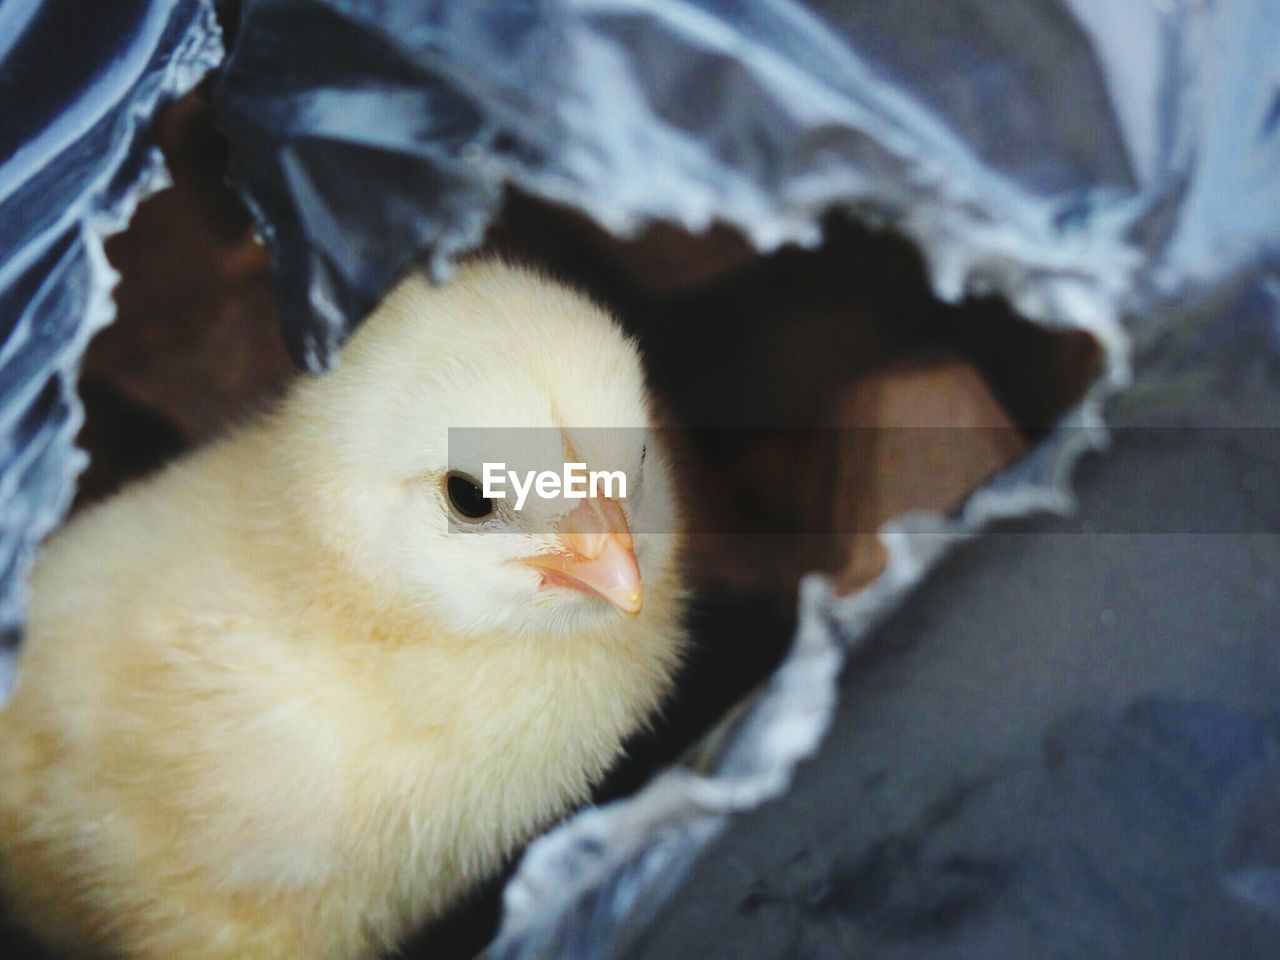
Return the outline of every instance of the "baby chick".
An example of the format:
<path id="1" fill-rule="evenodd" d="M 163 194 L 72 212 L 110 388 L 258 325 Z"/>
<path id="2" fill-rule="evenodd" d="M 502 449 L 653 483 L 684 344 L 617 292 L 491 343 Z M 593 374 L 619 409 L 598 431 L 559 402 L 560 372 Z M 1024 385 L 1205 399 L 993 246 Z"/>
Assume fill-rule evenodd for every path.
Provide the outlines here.
<path id="1" fill-rule="evenodd" d="M 79 516 L 47 544 L 33 574 L 29 629 L 18 693 L 0 717 L 0 884 L 9 914 L 65 955 L 164 960 L 297 960 L 374 957 L 498 868 L 513 849 L 582 800 L 668 692 L 683 644 L 679 522 L 667 456 L 642 429 L 650 415 L 637 351 L 601 311 L 569 291 L 522 269 L 482 261 L 438 289 L 415 277 L 403 282 L 354 336 L 332 374 L 297 382 L 276 412 Z M 539 470 L 558 458 L 627 474 L 627 499 L 541 500 L 518 514 L 477 487 L 484 460 Z"/>

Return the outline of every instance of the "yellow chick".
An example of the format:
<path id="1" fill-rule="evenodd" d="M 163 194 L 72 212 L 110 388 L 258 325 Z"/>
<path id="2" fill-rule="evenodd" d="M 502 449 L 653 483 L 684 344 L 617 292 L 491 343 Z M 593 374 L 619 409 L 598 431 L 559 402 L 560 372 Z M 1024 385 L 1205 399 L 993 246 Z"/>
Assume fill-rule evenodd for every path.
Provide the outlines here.
<path id="1" fill-rule="evenodd" d="M 331 960 L 377 956 L 495 870 L 514 849 L 582 800 L 668 693 L 684 640 L 679 524 L 668 457 L 642 429 L 651 417 L 636 348 L 598 308 L 532 272 L 481 261 L 438 289 L 415 277 L 402 282 L 357 332 L 329 376 L 297 381 L 277 411 L 77 517 L 47 544 L 33 574 L 29 628 L 17 696 L 0 715 L 0 887 L 9 915 L 63 954 L 154 960 Z M 528 471 L 559 459 L 626 474 L 627 497 L 531 501 L 522 512 L 482 490 L 483 461 Z"/>

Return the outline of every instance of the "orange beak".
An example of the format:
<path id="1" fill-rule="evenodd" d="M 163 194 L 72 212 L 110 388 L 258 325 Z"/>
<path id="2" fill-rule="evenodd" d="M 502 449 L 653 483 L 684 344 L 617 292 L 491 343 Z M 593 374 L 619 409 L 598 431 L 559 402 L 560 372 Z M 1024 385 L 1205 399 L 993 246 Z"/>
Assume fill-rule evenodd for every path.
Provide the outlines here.
<path id="1" fill-rule="evenodd" d="M 541 570 L 544 585 L 562 586 L 598 596 L 610 602 L 623 612 L 633 617 L 639 614 L 643 600 L 643 589 L 632 538 L 625 515 L 617 501 L 612 499 L 587 499 L 562 519 L 556 528 L 560 552 L 528 558 L 521 562 Z"/>

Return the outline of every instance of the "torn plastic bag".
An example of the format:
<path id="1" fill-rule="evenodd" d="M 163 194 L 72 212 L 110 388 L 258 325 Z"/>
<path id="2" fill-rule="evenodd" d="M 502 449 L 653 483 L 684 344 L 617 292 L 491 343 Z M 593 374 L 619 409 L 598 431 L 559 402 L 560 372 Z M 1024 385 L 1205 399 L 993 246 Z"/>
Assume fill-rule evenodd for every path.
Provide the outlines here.
<path id="1" fill-rule="evenodd" d="M 887 532 L 893 560 L 884 577 L 854 601 L 838 601 L 819 579 L 804 585 L 795 654 L 695 771 L 671 771 L 630 801 L 583 814 L 533 845 L 507 893 L 507 917 L 493 956 L 617 956 L 656 942 L 648 925 L 689 870 L 725 860 L 697 859 L 715 837 L 728 844 L 761 828 L 755 816 L 729 817 L 785 792 L 797 760 L 813 752 L 834 715 L 839 661 L 974 530 L 999 519 L 1072 504 L 1067 478 L 1082 452 L 1105 443 L 1104 402 L 1134 378 L 1158 394 L 1187 368 L 1216 386 L 1243 378 L 1276 392 L 1269 366 L 1277 344 L 1275 268 L 1280 228 L 1280 4 L 1259 0 L 1230 3 L 1064 0 L 804 4 L 782 0 L 658 3 L 620 0 L 504 3 L 249 0 L 219 95 L 220 117 L 233 149 L 237 181 L 272 250 L 287 342 L 301 363 L 318 370 L 400 270 L 424 254 L 442 277 L 452 255 L 476 242 L 508 184 L 580 209 L 620 234 L 660 217 L 696 229 L 716 219 L 738 226 L 764 250 L 787 241 L 816 242 L 819 215 L 835 206 L 898 228 L 920 245 L 940 296 L 999 292 L 1029 319 L 1090 329 L 1107 348 L 1108 373 L 1084 403 L 1037 452 L 975 497 L 957 521 L 915 517 Z M 1244 672 L 1264 681 L 1267 592 L 1260 586 L 1276 547 L 1252 544 L 1215 585 L 1255 617 L 1244 653 L 1220 657 L 1216 684 L 1170 691 L 1133 683 L 1082 727 L 1025 724 L 1027 737 L 1058 729 L 1064 758 L 1110 750 L 1123 774 L 1162 746 L 1144 727 L 1131 750 L 1127 723 L 1155 691 L 1214 701 L 1235 726 L 1270 744 L 1254 687 L 1247 703 L 1225 702 Z M 5 585 L 15 599 L 27 551 L 65 508 L 75 463 L 68 446 L 76 414 L 46 433 L 49 409 L 4 400 L 0 412 L 61 443 L 38 476 L 9 456 L 0 480 L 6 520 Z M 841 907 L 852 926 L 823 927 L 820 948 L 838 956 L 863 933 L 856 925 L 906 917 L 900 906 L 942 905 L 901 926 L 900 952 L 921 954 L 970 920 L 929 877 L 905 888 L 912 896 L 869 901 L 876 884 L 821 885 L 844 874 L 818 873 L 818 901 Z M 59 276 L 49 262 L 23 288 L 5 280 L 6 317 L 31 318 L 38 291 L 72 299 L 45 366 L 4 384 L 43 384 L 75 361 L 111 281 L 103 269 Z M 1273 864 L 1233 852 L 1184 866 L 1220 894 L 1210 905 L 1274 917 Z M 711 915 L 730 921 L 769 908 L 746 870 L 746 887 L 721 887 Z M 1082 787 L 1081 829 L 1126 807 L 1106 790 Z M 1020 912 L 1017 875 L 981 902 L 1042 923 L 1065 914 Z M 71 188 L 47 201 L 83 232 L 94 218 Z M 212 44 L 171 46 L 187 80 L 213 60 Z M 1227 367 L 1217 354 L 1248 337 L 1252 367 Z M 1247 793 L 1223 819 L 1268 809 L 1269 792 Z M 1150 352 L 1176 335 L 1183 360 L 1155 368 Z M 1139 590 L 1135 617 L 1159 625 L 1161 604 Z M 905 819 L 938 794 L 895 792 Z M 877 823 L 867 822 L 844 850 L 875 849 Z M 1260 955 L 1275 955 L 1270 927 L 1248 926 Z M 1044 665 L 1028 659 L 1015 689 L 1034 689 Z M 992 578 L 1016 559 L 984 543 Z M 1114 944 L 1133 947 L 1133 927 L 1096 928 Z M 926 589 L 973 584 L 948 566 Z M 888 759 L 908 782 L 923 769 L 900 753 Z M 822 794 L 828 811 L 852 800 L 836 782 Z M 1123 556 L 1115 567 L 1141 583 L 1142 562 Z M 1195 758 L 1183 750 L 1170 766 L 1175 784 Z M 1134 880 L 1178 884 L 1186 875 L 1157 871 Z M 936 861 L 954 874 L 974 864 L 959 854 Z M 967 768 L 987 776 L 990 758 L 974 753 Z M 840 731 L 864 729 L 861 717 L 840 714 Z M 49 7 L 9 2 L 0 16 Z M 5 248 L 4 276 L 26 262 Z M 91 72 L 67 87 L 92 96 Z M 1122 644 L 1142 644 L 1149 631 L 1140 624 Z M 1205 901 L 1187 897 L 1159 901 L 1176 909 Z M 1105 783 L 1110 766 L 1078 767 Z M 26 337 L 9 333 L 4 358 Z M 882 828 L 884 845 L 905 834 Z"/>

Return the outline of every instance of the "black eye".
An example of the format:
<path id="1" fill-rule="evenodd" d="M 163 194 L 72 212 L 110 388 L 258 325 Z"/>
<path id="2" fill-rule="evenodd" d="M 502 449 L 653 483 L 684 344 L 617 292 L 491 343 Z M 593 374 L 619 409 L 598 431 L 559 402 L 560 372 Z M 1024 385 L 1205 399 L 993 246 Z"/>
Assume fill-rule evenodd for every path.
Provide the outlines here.
<path id="1" fill-rule="evenodd" d="M 486 517 L 493 514 L 494 508 L 492 500 L 483 496 L 482 488 L 471 478 L 463 474 L 451 472 L 446 475 L 445 482 L 446 491 L 451 505 L 458 514 L 465 518 L 474 520 Z"/>

